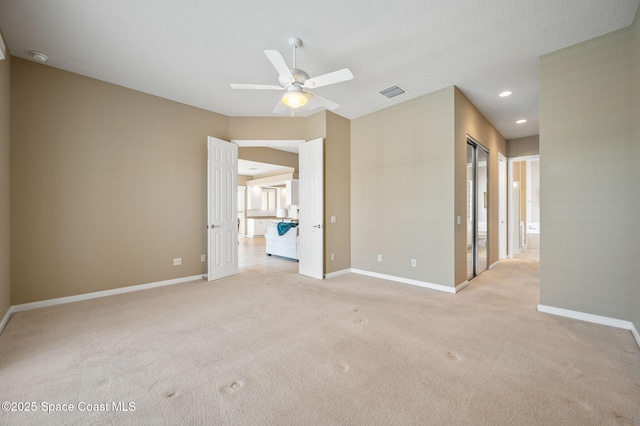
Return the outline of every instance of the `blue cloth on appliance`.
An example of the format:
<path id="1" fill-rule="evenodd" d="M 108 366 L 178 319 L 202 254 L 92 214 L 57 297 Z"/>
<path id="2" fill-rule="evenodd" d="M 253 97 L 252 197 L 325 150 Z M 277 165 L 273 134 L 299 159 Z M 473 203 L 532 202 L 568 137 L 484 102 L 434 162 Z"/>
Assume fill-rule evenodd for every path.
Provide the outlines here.
<path id="1" fill-rule="evenodd" d="M 281 236 L 283 235 L 291 229 L 297 227 L 298 223 L 288 222 L 279 222 L 277 225 L 278 235 Z"/>

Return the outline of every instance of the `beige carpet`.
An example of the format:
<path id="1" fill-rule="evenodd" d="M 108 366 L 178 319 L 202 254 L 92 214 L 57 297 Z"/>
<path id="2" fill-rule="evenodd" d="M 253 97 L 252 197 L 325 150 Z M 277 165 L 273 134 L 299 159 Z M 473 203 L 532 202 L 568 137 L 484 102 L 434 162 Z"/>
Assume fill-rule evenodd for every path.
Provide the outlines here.
<path id="1" fill-rule="evenodd" d="M 0 412 L 1 424 L 439 424 L 507 425 L 522 424 L 640 424 L 640 351 L 628 331 L 538 313 L 538 262 L 534 259 L 509 259 L 471 282 L 458 296 L 352 274 L 321 282 L 285 272 L 268 275 L 249 272 L 213 283 L 196 282 L 15 314 L 0 337 L 0 401 L 35 402 L 38 412 Z M 73 405 L 74 412 L 42 413 L 42 403 Z M 118 403 L 134 403 L 135 411 L 115 412 Z M 103 412 L 86 411 L 86 403 L 110 410 Z"/>

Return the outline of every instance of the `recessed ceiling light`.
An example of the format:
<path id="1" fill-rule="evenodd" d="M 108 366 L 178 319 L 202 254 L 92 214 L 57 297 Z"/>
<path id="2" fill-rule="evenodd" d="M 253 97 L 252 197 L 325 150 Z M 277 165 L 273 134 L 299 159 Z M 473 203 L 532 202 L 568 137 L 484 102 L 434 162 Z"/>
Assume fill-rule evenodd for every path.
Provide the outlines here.
<path id="1" fill-rule="evenodd" d="M 518 124 L 522 124 L 528 121 L 525 119 L 519 119 L 521 120 L 517 120 L 516 123 Z"/>
<path id="2" fill-rule="evenodd" d="M 29 52 L 33 59 L 38 62 L 45 62 L 48 60 L 48 56 L 40 52 L 36 51 L 31 51 Z"/>
<path id="3" fill-rule="evenodd" d="M 259 169 L 255 167 L 251 167 L 251 168 L 248 169 L 250 170 L 257 170 Z"/>
<path id="4" fill-rule="evenodd" d="M 504 91 L 498 95 L 501 97 L 506 97 L 511 95 L 513 93 L 510 91 Z"/>

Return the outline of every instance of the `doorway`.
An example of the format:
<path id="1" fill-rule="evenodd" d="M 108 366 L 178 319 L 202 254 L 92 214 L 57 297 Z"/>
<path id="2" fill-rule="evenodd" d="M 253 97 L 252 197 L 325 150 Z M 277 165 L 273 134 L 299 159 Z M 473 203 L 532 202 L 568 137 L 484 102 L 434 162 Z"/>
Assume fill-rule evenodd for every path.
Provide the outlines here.
<path id="1" fill-rule="evenodd" d="M 541 228 L 540 225 L 540 158 L 538 154 L 532 156 L 509 158 L 509 257 L 532 254 L 539 257 Z"/>
<path id="2" fill-rule="evenodd" d="M 467 183 L 466 188 L 467 212 L 466 216 L 467 226 L 467 276 L 470 280 L 488 268 L 488 252 L 489 248 L 488 233 L 489 229 L 488 220 L 488 205 L 489 201 L 488 190 L 489 173 L 488 166 L 488 150 L 482 146 L 476 141 L 469 137 L 467 141 Z"/>
<path id="3" fill-rule="evenodd" d="M 267 173 L 257 177 L 248 169 L 240 179 L 247 186 L 243 197 L 239 189 L 238 217 L 240 220 L 239 233 L 244 236 L 238 243 L 239 262 L 243 271 L 287 270 L 320 279 L 324 278 L 323 170 L 324 142 L 321 138 L 309 141 L 297 140 L 233 140 L 232 142 L 243 148 L 263 147 L 272 148 L 273 153 L 261 152 L 260 156 L 267 154 L 269 164 L 243 160 L 251 166 L 269 166 Z M 299 225 L 289 232 L 298 233 L 298 238 L 294 243 L 293 253 L 289 250 L 284 250 L 287 256 L 276 253 L 267 253 L 265 249 L 266 242 L 265 238 L 275 223 L 285 221 Z M 288 156 L 295 154 L 295 167 L 300 170 L 296 174 L 290 159 L 281 163 L 277 161 L 283 157 L 274 153 L 278 151 L 285 151 Z M 290 249 L 291 238 L 286 238 L 286 248 Z M 286 166 L 277 166 L 277 164 L 289 164 Z"/>
<path id="4" fill-rule="evenodd" d="M 499 152 L 498 154 L 498 162 L 499 170 L 498 185 L 499 191 L 498 212 L 498 245 L 499 259 L 506 259 L 508 256 L 508 223 L 507 219 L 508 215 L 507 194 L 508 186 L 508 167 L 507 158 Z"/>

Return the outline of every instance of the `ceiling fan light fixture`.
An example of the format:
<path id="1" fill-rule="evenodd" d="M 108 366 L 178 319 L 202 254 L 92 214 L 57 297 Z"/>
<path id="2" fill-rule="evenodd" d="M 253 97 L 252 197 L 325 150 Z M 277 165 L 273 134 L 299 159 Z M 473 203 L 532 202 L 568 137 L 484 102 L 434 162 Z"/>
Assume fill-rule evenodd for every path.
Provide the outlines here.
<path id="1" fill-rule="evenodd" d="M 296 90 L 291 90 L 284 94 L 282 98 L 282 102 L 289 107 L 295 109 L 304 106 L 307 102 L 307 98 L 302 91 Z"/>

